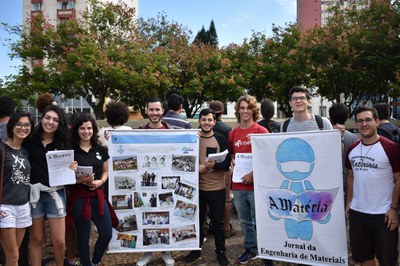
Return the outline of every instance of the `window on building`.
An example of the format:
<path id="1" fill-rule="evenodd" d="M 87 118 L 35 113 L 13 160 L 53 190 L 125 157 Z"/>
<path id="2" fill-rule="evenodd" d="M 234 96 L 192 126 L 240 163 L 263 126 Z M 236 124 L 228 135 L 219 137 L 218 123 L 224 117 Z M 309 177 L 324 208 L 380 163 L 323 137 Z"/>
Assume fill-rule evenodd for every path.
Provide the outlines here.
<path id="1" fill-rule="evenodd" d="M 41 5 L 43 4 L 39 3 L 34 3 L 36 4 L 32 4 L 32 11 L 41 11 Z"/>
<path id="2" fill-rule="evenodd" d="M 75 6 L 75 2 L 71 1 L 67 1 L 63 2 L 59 2 L 60 7 L 58 8 L 64 10 L 69 9 L 73 9 Z"/>

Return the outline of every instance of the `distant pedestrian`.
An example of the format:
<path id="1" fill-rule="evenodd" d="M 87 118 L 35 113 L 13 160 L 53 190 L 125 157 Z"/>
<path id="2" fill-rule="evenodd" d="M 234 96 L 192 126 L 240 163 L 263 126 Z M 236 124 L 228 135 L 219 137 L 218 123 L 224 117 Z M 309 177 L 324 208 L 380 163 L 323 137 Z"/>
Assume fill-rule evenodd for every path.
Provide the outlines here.
<path id="1" fill-rule="evenodd" d="M 11 97 L 2 95 L 4 96 L 0 96 L 0 142 L 3 142 L 7 140 L 7 124 L 11 115 L 16 112 L 16 104 L 14 100 Z"/>
<path id="2" fill-rule="evenodd" d="M 378 103 L 373 106 L 377 111 L 378 115 L 378 120 L 379 126 L 378 124 L 377 132 L 379 135 L 384 137 L 394 142 L 399 144 L 400 131 L 398 127 L 390 122 L 389 120 L 391 115 L 391 108 L 389 104 L 385 103 Z"/>
<path id="3" fill-rule="evenodd" d="M 258 120 L 258 124 L 266 128 L 271 133 L 281 132 L 280 131 L 280 123 L 273 120 L 272 119 L 274 115 L 275 109 L 275 107 L 271 99 L 264 99 L 261 103 L 261 113 L 264 119 L 259 121 Z"/>
<path id="4" fill-rule="evenodd" d="M 108 127 L 104 127 L 99 130 L 99 139 L 102 145 L 106 147 L 108 146 L 109 130 L 128 130 L 133 129 L 129 126 L 126 126 L 130 114 L 128 106 L 124 102 L 111 101 L 106 105 L 105 114 L 106 120 L 109 125 Z"/>
<path id="5" fill-rule="evenodd" d="M 167 123 L 172 126 L 173 129 L 191 129 L 192 127 L 189 121 L 186 120 L 180 116 L 181 111 L 182 113 L 183 100 L 182 96 L 174 93 L 172 93 L 168 98 L 168 112 L 164 115 L 163 120 Z"/>

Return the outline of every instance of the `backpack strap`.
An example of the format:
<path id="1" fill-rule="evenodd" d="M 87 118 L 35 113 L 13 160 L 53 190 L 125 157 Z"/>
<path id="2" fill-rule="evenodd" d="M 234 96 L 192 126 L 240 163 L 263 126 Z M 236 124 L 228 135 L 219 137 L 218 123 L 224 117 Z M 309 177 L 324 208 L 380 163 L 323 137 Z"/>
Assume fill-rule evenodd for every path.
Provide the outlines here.
<path id="1" fill-rule="evenodd" d="M 3 185 L 4 175 L 5 159 L 5 150 L 4 143 L 1 143 L 1 147 L 2 149 L 1 153 L 2 155 L 1 166 L 0 183 L 0 206 L 1 204 L 2 199 Z"/>
<path id="2" fill-rule="evenodd" d="M 282 129 L 283 131 L 281 132 L 287 132 L 288 125 L 290 121 L 290 117 L 289 119 L 285 120 L 283 123 Z"/>
<path id="3" fill-rule="evenodd" d="M 385 135 L 390 136 L 390 140 L 394 141 L 395 143 L 396 141 L 396 139 L 395 134 L 385 127 L 383 126 L 378 126 L 377 129 L 379 135 L 379 131 L 383 132 Z"/>
<path id="4" fill-rule="evenodd" d="M 319 129 L 322 130 L 324 129 L 323 121 L 321 116 L 317 115 L 314 115 L 315 119 Z M 290 118 L 286 120 L 283 123 L 283 124 L 282 128 L 283 132 L 287 132 L 287 130 L 290 120 Z"/>
<path id="5" fill-rule="evenodd" d="M 322 130 L 324 129 L 322 117 L 318 115 L 314 115 L 315 119 L 319 129 Z"/>

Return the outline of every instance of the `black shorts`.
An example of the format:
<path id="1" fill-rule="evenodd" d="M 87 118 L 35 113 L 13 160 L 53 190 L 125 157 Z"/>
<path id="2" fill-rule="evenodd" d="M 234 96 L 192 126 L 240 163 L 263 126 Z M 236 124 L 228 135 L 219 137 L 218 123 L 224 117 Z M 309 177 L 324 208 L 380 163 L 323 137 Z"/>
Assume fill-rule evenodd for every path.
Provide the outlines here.
<path id="1" fill-rule="evenodd" d="M 376 256 L 381 266 L 388 266 L 397 265 L 398 255 L 398 230 L 390 231 L 387 227 L 387 223 L 384 222 L 385 216 L 384 214 L 367 214 L 351 210 L 350 209 L 349 218 L 349 230 L 350 242 L 353 260 L 357 262 L 361 262 L 374 259 Z"/>

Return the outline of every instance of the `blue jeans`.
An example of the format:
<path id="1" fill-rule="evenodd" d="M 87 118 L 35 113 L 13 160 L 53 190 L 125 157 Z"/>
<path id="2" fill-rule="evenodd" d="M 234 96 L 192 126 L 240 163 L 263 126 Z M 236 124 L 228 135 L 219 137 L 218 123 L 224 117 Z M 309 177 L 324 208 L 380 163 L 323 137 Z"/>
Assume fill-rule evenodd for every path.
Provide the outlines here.
<path id="1" fill-rule="evenodd" d="M 106 202 L 104 202 L 104 216 L 99 216 L 98 211 L 98 197 L 94 198 L 90 198 L 90 202 L 92 210 L 91 215 L 91 219 L 97 227 L 98 234 L 98 238 L 95 245 L 92 262 L 95 264 L 100 263 L 103 256 L 112 237 L 112 226 L 110 214 L 108 206 Z M 89 241 L 90 237 L 91 221 L 84 221 L 82 217 L 83 210 L 83 206 L 85 199 L 81 199 L 74 202 L 72 209 L 75 225 L 77 232 L 77 248 L 82 266 L 91 266 L 90 255 Z"/>
<path id="2" fill-rule="evenodd" d="M 244 244 L 245 249 L 257 254 L 257 246 L 256 227 L 255 212 L 255 208 L 254 191 L 238 190 L 232 190 L 234 197 L 234 204 L 237 211 L 239 220 L 240 220 L 242 231 L 245 237 Z"/>
<path id="3" fill-rule="evenodd" d="M 48 192 L 40 192 L 40 198 L 38 202 L 37 203 L 35 208 L 31 208 L 31 213 L 32 219 L 36 219 L 44 217 L 51 218 L 62 218 L 66 216 L 66 202 L 65 189 L 63 188 L 58 190 L 57 191 L 57 192 L 63 204 L 63 210 L 62 214 L 59 214 L 54 200 Z"/>

